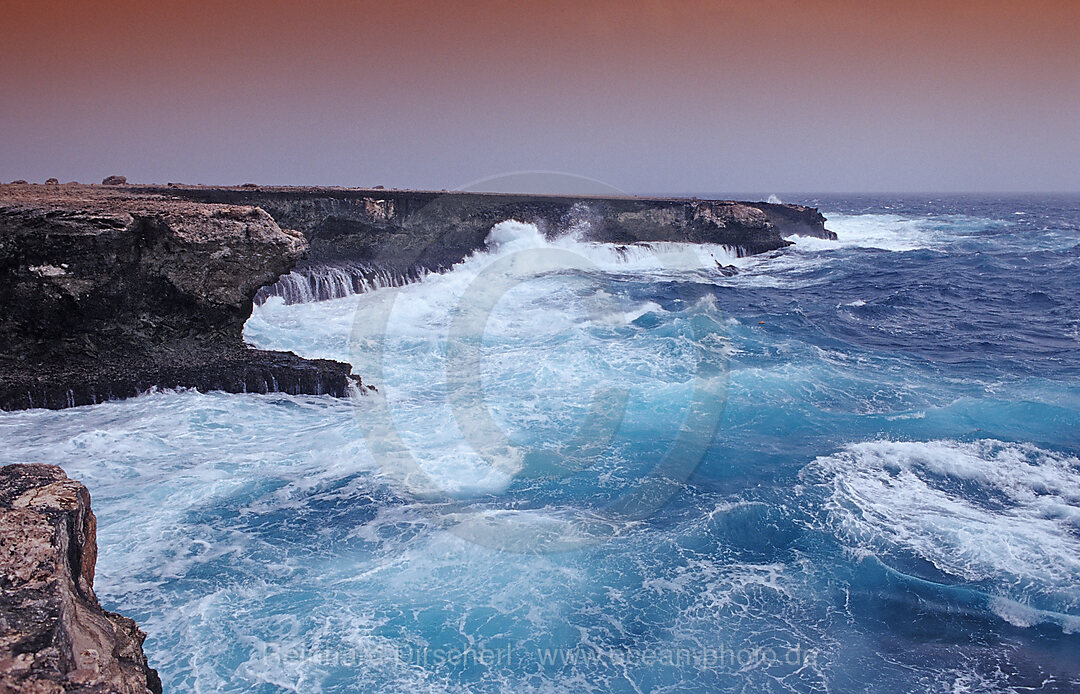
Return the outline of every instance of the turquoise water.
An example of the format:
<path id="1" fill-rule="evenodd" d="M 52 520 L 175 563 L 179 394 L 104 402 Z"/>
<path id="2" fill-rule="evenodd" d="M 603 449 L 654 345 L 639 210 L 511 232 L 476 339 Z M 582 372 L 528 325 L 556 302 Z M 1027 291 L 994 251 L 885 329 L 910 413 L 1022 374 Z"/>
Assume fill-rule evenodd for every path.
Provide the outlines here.
<path id="1" fill-rule="evenodd" d="M 98 595 L 105 607 L 133 616 L 150 635 L 145 646 L 168 691 L 223 692 L 607 692 L 945 692 L 1076 691 L 1080 685 L 1080 205 L 1076 198 L 966 198 L 817 199 L 839 241 L 808 239 L 770 257 L 737 258 L 730 249 L 669 244 L 630 248 L 587 243 L 587 228 L 547 240 L 528 224 L 497 224 L 485 249 L 450 271 L 407 285 L 324 302 L 286 305 L 276 298 L 256 308 L 245 334 L 257 346 L 349 361 L 377 390 L 348 399 L 164 392 L 91 407 L 0 414 L 4 461 L 53 461 L 89 486 L 99 521 Z M 734 278 L 722 275 L 717 264 L 741 268 Z"/>

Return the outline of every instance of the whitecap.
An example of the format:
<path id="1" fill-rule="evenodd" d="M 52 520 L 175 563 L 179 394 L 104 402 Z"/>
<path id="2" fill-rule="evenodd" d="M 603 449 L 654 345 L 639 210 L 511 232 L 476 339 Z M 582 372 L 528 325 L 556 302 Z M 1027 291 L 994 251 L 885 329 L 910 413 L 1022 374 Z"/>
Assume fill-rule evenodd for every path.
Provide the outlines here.
<path id="1" fill-rule="evenodd" d="M 850 444 L 838 453 L 818 458 L 801 473 L 805 479 L 820 479 L 827 491 L 827 527 L 859 554 L 908 555 L 927 561 L 945 576 L 970 584 L 991 596 L 993 612 L 1017 626 L 1049 621 L 1064 625 L 1064 618 L 1080 610 L 1080 459 L 1027 444 L 985 440 L 968 443 L 948 440 L 909 442 L 880 440 Z"/>
<path id="2" fill-rule="evenodd" d="M 938 248 L 944 240 L 944 234 L 933 228 L 930 220 L 891 214 L 861 214 L 857 215 L 829 214 L 827 220 L 827 228 L 837 234 L 837 240 L 830 240 L 804 236 L 791 237 L 798 251 L 827 251 L 845 248 L 868 248 L 899 252 Z"/>

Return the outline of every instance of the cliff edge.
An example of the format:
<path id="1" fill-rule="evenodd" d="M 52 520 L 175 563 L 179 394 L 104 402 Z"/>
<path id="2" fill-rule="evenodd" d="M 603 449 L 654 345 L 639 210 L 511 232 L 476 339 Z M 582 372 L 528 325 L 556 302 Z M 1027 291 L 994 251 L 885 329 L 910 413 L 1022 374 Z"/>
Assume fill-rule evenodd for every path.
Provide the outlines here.
<path id="1" fill-rule="evenodd" d="M 761 254 L 790 246 L 787 236 L 800 235 L 836 239 L 835 234 L 825 228 L 825 219 L 816 208 L 788 204 L 670 197 L 588 196 L 308 187 L 276 187 L 254 186 L 222 187 L 171 184 L 167 186 L 135 185 L 131 189 L 186 201 L 260 207 L 281 225 L 302 232 L 311 249 L 292 274 L 276 286 L 265 289 L 257 299 L 279 294 L 287 301 L 333 298 L 377 286 L 405 283 L 427 272 L 447 269 L 482 247 L 493 225 L 509 219 L 536 224 L 549 238 L 574 229 L 588 241 L 627 244 L 675 241 L 724 245 L 741 255 Z"/>
<path id="2" fill-rule="evenodd" d="M 0 666 L 0 692 L 106 694 L 161 694 L 162 686 L 156 671 L 149 667 L 142 646 L 145 636 L 133 620 L 101 609 L 93 590 L 96 556 L 96 519 L 91 509 L 89 492 L 83 485 L 68 478 L 61 468 L 49 465 L 10 465 L 0 468 Z"/>
<path id="3" fill-rule="evenodd" d="M 835 234 L 825 229 L 825 218 L 814 208 L 796 205 L 664 197 L 618 197 L 305 187 L 214 187 L 171 184 L 167 186 L 133 186 L 134 189 L 190 201 L 255 206 L 267 211 L 279 224 L 302 232 L 311 247 L 305 264 L 368 262 L 396 272 L 447 268 L 481 247 L 492 226 L 508 218 L 533 223 L 549 235 L 582 223 L 587 227 L 587 240 L 618 243 L 674 241 L 727 245 L 746 255 L 768 252 L 791 245 L 785 237 L 802 234 L 835 240 Z"/>
<path id="4" fill-rule="evenodd" d="M 257 290 L 291 269 L 307 250 L 301 234 L 281 228 L 265 211 L 251 207 L 185 202 L 126 190 L 91 186 L 0 186 L 0 354 L 0 409 L 73 406 L 130 396 L 153 387 L 192 387 L 202 390 L 346 395 L 351 378 L 349 365 L 325 360 L 305 360 L 293 354 L 248 349 L 241 335 Z"/>

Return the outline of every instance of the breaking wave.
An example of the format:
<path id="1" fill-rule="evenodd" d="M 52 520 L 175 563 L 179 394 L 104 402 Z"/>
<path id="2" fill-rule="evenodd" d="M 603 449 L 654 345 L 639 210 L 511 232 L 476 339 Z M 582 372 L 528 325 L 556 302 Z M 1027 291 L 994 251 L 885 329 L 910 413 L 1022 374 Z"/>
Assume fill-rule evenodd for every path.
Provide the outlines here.
<path id="1" fill-rule="evenodd" d="M 901 571 L 927 580 L 976 586 L 990 597 L 990 608 L 1004 620 L 1019 627 L 1052 621 L 1071 634 L 1080 629 L 1080 459 L 1029 445 L 983 440 L 968 443 L 947 440 L 922 442 L 876 441 L 848 445 L 842 452 L 816 459 L 803 475 L 807 479 L 821 478 L 830 491 L 826 507 L 829 527 L 858 555 L 876 556 Z"/>
<path id="2" fill-rule="evenodd" d="M 525 250 L 559 250 L 574 254 L 581 261 L 603 271 L 631 273 L 658 273 L 696 271 L 704 278 L 730 276 L 732 269 L 744 263 L 740 248 L 722 245 L 657 242 L 621 244 L 590 242 L 582 239 L 588 230 L 588 224 L 578 224 L 553 239 L 546 238 L 536 225 L 507 219 L 493 226 L 485 241 L 485 247 L 455 266 L 459 272 L 491 259 Z M 319 265 L 294 270 L 282 277 L 274 284 L 260 290 L 255 301 L 259 305 L 274 297 L 280 297 L 286 305 L 330 300 L 421 281 L 434 271 L 418 266 L 404 272 L 373 264 L 343 263 L 335 265 Z"/>

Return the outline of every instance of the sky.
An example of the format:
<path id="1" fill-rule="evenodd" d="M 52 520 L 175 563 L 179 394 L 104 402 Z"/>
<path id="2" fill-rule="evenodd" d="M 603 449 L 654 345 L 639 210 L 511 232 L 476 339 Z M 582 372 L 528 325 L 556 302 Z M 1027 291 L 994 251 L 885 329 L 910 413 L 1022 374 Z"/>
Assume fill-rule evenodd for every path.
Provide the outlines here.
<path id="1" fill-rule="evenodd" d="M 113 173 L 137 182 L 244 183 L 456 189 L 517 172 L 556 172 L 631 193 L 732 192 L 1080 191 L 1080 3 L 1075 0 L 968 1 L 576 0 L 452 2 L 229 0 L 206 2 L 103 0 L 0 0 L 0 182 L 15 179 L 96 182 Z M 525 188 L 541 179 L 519 176 L 510 180 Z"/>

